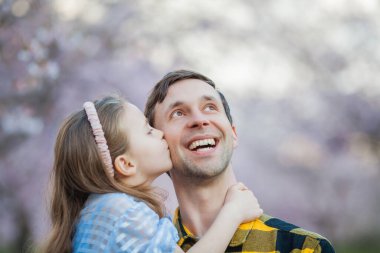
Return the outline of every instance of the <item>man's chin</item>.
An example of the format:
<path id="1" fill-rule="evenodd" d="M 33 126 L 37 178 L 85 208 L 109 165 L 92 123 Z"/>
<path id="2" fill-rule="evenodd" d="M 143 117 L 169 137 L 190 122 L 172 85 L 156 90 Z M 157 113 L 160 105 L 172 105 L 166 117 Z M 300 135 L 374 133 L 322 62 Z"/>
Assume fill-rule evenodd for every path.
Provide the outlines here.
<path id="1" fill-rule="evenodd" d="M 222 174 L 225 169 L 225 168 L 216 167 L 212 167 L 208 166 L 205 164 L 205 165 L 197 167 L 188 168 L 183 171 L 186 176 L 189 177 L 196 178 L 200 180 L 202 179 L 206 180 L 214 178 Z"/>

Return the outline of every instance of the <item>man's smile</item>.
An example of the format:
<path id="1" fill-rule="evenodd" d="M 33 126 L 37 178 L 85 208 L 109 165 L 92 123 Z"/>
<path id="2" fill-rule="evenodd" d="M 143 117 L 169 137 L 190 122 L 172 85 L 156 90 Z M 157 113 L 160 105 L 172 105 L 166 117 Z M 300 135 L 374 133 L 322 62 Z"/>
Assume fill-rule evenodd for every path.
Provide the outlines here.
<path id="1" fill-rule="evenodd" d="M 189 150 L 193 153 L 201 154 L 206 155 L 204 154 L 209 154 L 214 151 L 215 151 L 219 142 L 219 138 L 212 136 L 198 136 L 191 138 L 191 139 L 187 144 L 186 146 L 188 150 Z"/>

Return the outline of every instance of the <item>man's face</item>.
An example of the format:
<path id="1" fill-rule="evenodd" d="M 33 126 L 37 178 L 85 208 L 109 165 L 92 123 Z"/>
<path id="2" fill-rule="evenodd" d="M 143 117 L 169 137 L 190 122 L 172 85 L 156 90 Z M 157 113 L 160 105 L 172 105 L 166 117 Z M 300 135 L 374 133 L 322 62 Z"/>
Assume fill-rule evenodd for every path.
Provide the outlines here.
<path id="1" fill-rule="evenodd" d="M 168 143 L 170 151 L 174 169 L 173 173 L 177 173 L 187 177 L 195 177 L 201 179 L 207 179 L 221 174 L 227 167 L 230 163 L 233 149 L 237 144 L 237 138 L 235 130 L 231 125 L 226 115 L 219 95 L 215 89 L 204 81 L 196 79 L 186 79 L 178 82 L 170 86 L 165 100 L 161 103 L 156 105 L 154 119 L 155 127 L 163 131 L 165 138 Z"/>

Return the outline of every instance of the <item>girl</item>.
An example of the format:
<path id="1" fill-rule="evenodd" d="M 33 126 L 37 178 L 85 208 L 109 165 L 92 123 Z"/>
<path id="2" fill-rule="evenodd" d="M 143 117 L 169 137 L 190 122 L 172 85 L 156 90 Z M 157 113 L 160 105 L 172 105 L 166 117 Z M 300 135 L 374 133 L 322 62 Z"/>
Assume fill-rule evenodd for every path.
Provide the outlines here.
<path id="1" fill-rule="evenodd" d="M 160 175 L 172 168 L 168 147 L 162 132 L 149 126 L 143 114 L 133 105 L 117 97 L 106 97 L 94 103 L 86 102 L 83 110 L 76 112 L 65 121 L 58 134 L 55 146 L 55 158 L 53 172 L 53 189 L 51 210 L 52 230 L 45 252 L 52 252 L 183 252 L 176 244 L 178 237 L 177 232 L 170 219 L 164 216 L 164 206 L 158 193 L 151 186 L 152 181 Z M 241 183 L 229 188 L 224 205 L 210 229 L 189 252 L 224 252 L 237 227 L 243 222 L 259 217 L 262 213 L 253 194 Z"/>

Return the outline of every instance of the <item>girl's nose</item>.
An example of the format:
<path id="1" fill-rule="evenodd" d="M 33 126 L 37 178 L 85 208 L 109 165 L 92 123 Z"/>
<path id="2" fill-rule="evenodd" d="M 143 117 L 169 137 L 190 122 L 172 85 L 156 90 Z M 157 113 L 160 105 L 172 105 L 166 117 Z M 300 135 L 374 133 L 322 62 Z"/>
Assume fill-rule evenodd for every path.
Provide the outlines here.
<path id="1" fill-rule="evenodd" d="M 161 139 L 165 136 L 164 135 L 163 131 L 156 129 L 155 130 L 156 132 L 158 137 Z"/>

